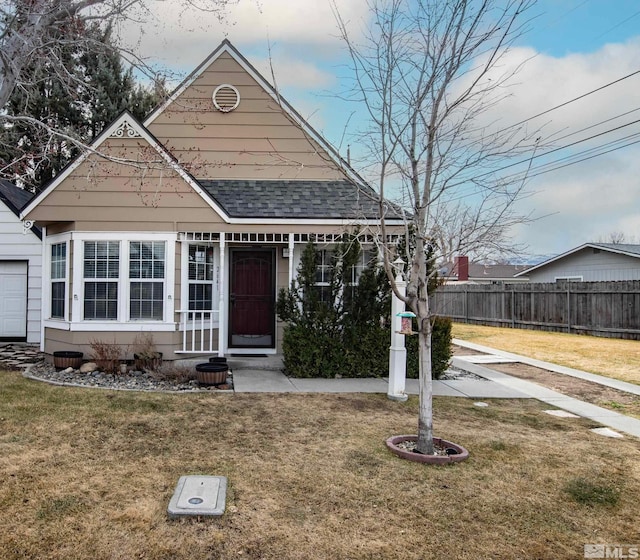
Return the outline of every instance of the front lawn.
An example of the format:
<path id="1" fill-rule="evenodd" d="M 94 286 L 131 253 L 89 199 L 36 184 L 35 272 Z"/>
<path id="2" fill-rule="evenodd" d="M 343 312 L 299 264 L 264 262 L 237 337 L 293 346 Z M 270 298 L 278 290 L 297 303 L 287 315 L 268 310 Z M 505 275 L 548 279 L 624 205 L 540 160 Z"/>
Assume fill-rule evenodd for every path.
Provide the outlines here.
<path id="1" fill-rule="evenodd" d="M 489 408 L 479 408 L 467 399 L 435 398 L 436 434 L 469 448 L 470 460 L 449 467 L 434 467 L 404 461 L 387 452 L 383 442 L 389 435 L 416 432 L 417 402 L 393 403 L 383 395 L 303 395 L 297 394 L 177 395 L 131 393 L 55 387 L 23 379 L 18 373 L 0 372 L 0 554 L 1 559 L 236 559 L 455 559 L 582 558 L 585 544 L 638 542 L 638 500 L 640 496 L 640 443 L 634 439 L 611 440 L 588 432 L 593 423 L 580 419 L 559 419 L 541 412 L 546 407 L 534 400 L 490 401 Z M 226 513 L 220 519 L 169 521 L 166 508 L 179 477 L 184 474 L 226 475 L 230 481 Z"/>
<path id="2" fill-rule="evenodd" d="M 453 337 L 478 344 L 569 367 L 640 385 L 640 341 L 609 338 L 554 332 L 493 327 L 455 323 L 452 332 Z"/>

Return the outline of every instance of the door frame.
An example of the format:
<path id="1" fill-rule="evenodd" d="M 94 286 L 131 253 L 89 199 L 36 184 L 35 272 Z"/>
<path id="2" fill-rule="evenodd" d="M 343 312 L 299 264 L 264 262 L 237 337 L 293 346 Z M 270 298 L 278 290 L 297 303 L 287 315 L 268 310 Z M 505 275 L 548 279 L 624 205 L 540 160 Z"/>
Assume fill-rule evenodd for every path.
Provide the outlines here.
<path id="1" fill-rule="evenodd" d="M 276 319 L 276 281 L 277 275 L 276 266 L 277 262 L 276 257 L 276 247 L 269 247 L 229 247 L 229 281 L 226 299 L 227 313 L 227 348 L 231 351 L 245 351 L 253 349 L 266 350 L 276 350 L 276 337 L 277 330 Z M 269 255 L 270 265 L 271 316 L 270 320 L 272 343 L 265 345 L 246 346 L 234 345 L 232 342 L 233 330 L 233 313 L 231 297 L 234 278 L 234 256 L 243 253 L 250 253 L 262 252 Z"/>

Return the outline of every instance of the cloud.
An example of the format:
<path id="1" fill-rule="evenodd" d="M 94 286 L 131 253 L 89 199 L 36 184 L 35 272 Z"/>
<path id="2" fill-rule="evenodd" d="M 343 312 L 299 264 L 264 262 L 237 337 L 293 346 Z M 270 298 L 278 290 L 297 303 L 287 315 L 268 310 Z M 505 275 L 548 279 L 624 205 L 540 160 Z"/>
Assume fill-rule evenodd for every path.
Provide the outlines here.
<path id="1" fill-rule="evenodd" d="M 283 88 L 293 87 L 294 88 L 303 88 L 307 90 L 319 91 L 330 86 L 335 83 L 336 79 L 334 75 L 323 70 L 314 64 L 304 60 L 297 59 L 285 53 L 277 53 L 272 56 L 271 63 L 268 58 L 252 59 L 251 63 L 269 82 L 273 82 L 271 73 L 272 67 L 278 87 Z"/>
<path id="2" fill-rule="evenodd" d="M 195 9 L 195 1 L 179 0 L 161 1 L 151 0 L 143 22 L 131 19 L 120 29 L 120 39 L 126 44 L 133 46 L 144 57 L 152 57 L 174 68 L 179 67 L 191 69 L 202 60 L 226 37 L 242 49 L 258 46 L 264 51 L 270 43 L 276 48 L 288 51 L 289 56 L 305 54 L 308 60 L 332 56 L 341 46 L 333 13 L 329 2 L 312 0 L 243 0 L 225 10 L 222 19 L 219 12 Z M 358 21 L 368 16 L 367 3 L 348 0 L 335 0 L 339 10 L 345 19 Z"/>
<path id="3" fill-rule="evenodd" d="M 528 132 L 543 138 L 537 156 L 553 149 L 559 150 L 531 161 L 534 174 L 547 169 L 557 169 L 530 179 L 528 188 L 535 194 L 519 203 L 518 208 L 523 212 L 545 217 L 534 223 L 514 229 L 514 234 L 528 244 L 532 253 L 545 254 L 560 252 L 618 231 L 634 236 L 640 224 L 640 211 L 637 204 L 640 170 L 640 144 L 623 148 L 622 144 L 640 139 L 640 124 L 628 124 L 640 118 L 637 99 L 637 91 L 640 86 L 640 74 L 525 122 Z M 606 45 L 592 53 L 574 53 L 561 57 L 548 56 L 526 47 L 512 49 L 500 62 L 500 68 L 490 76 L 494 81 L 503 73 L 516 73 L 509 87 L 500 91 L 505 97 L 481 117 L 480 124 L 498 131 L 583 95 L 638 70 L 637 62 L 640 58 L 640 36 L 623 43 Z M 561 168 L 572 155 L 585 161 Z M 610 148 L 611 153 L 587 159 Z M 639 135 L 623 141 L 622 136 Z M 577 142 L 572 148 L 557 149 Z"/>

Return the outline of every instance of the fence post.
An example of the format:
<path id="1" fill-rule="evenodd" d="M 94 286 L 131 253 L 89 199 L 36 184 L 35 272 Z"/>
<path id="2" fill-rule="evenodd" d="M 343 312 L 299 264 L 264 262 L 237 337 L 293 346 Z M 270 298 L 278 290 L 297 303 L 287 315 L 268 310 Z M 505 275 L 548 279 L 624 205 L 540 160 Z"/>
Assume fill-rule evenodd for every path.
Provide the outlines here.
<path id="1" fill-rule="evenodd" d="M 405 303 L 397 297 L 392 290 L 391 323 L 391 344 L 389 354 L 389 374 L 388 391 L 387 395 L 389 399 L 404 402 L 408 398 L 405 392 L 406 370 L 406 352 L 404 335 L 399 333 L 400 329 L 399 324 L 401 320 L 399 314 L 405 311 Z M 401 274 L 397 274 L 395 281 L 398 291 L 402 296 L 406 295 L 406 283 Z"/>

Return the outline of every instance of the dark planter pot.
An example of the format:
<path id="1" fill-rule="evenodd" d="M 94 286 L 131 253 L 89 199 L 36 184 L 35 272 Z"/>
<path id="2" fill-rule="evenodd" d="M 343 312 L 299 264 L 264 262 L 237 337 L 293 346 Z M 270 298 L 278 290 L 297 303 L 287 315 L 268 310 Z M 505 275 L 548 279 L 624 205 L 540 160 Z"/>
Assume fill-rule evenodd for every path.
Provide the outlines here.
<path id="1" fill-rule="evenodd" d="M 447 455 L 425 455 L 399 447 L 399 444 L 409 441 L 417 442 L 417 435 L 400 435 L 391 437 L 386 440 L 386 444 L 392 453 L 404 459 L 416 462 L 431 464 L 441 465 L 464 461 L 469 457 L 469 452 L 463 447 L 454 443 L 435 437 L 433 439 L 434 444 L 447 450 Z"/>
<path id="2" fill-rule="evenodd" d="M 147 370 L 154 371 L 158 370 L 161 366 L 163 361 L 162 353 L 158 352 L 156 357 L 152 358 L 141 356 L 137 354 L 134 354 L 134 366 L 136 370 L 141 371 Z"/>
<path id="3" fill-rule="evenodd" d="M 75 351 L 57 351 L 53 353 L 54 366 L 58 369 L 66 369 L 70 367 L 77 369 L 82 365 L 83 353 Z"/>
<path id="4" fill-rule="evenodd" d="M 200 384 L 207 385 L 219 385 L 226 382 L 228 371 L 228 366 L 224 363 L 203 363 L 196 365 L 196 379 Z"/>
<path id="5" fill-rule="evenodd" d="M 217 356 L 209 358 L 209 363 L 216 364 L 222 364 L 226 365 L 227 363 L 227 357 L 222 357 Z"/>

